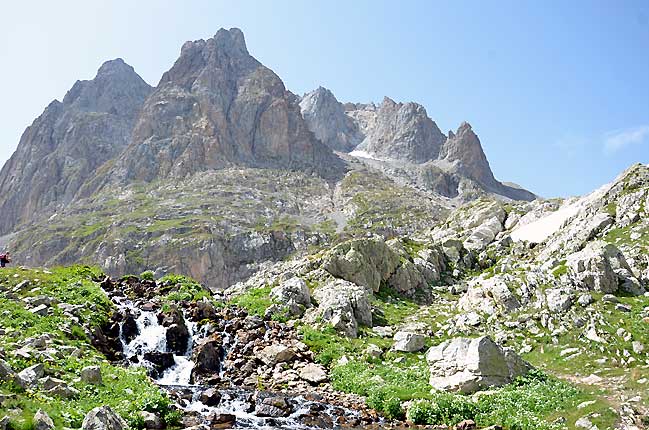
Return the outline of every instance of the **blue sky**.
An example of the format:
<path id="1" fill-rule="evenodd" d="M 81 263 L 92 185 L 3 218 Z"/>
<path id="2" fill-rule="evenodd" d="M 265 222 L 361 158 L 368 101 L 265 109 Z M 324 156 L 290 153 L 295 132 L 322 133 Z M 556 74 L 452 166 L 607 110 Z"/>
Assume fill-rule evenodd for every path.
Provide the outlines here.
<path id="1" fill-rule="evenodd" d="M 55 98 L 60 100 L 77 79 L 91 79 L 103 61 L 122 56 L 148 82 L 154 85 L 178 56 L 183 41 L 210 37 L 221 27 L 240 27 L 245 33 L 249 51 L 282 78 L 288 88 L 299 95 L 320 85 L 331 89 L 340 101 L 379 101 L 386 95 L 398 101 L 421 102 L 443 131 L 454 129 L 466 119 L 478 134 L 497 178 L 518 183 L 546 197 L 582 194 L 602 185 L 634 162 L 649 163 L 649 1 L 442 1 L 262 1 L 68 0 L 59 2 L 22 0 L 4 3 L 0 23 L 0 95 L 0 164 L 12 154 L 25 127 Z"/>

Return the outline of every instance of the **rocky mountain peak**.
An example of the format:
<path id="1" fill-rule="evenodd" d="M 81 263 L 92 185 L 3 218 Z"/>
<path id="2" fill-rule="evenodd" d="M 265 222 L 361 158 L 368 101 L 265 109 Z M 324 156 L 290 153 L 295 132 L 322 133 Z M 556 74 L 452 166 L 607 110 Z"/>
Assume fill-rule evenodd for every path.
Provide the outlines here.
<path id="1" fill-rule="evenodd" d="M 376 109 L 373 105 L 359 105 L 357 110 L 348 111 L 347 113 L 358 122 L 361 130 L 365 136 L 358 149 L 378 158 L 385 158 L 420 163 L 436 159 L 439 154 L 440 147 L 446 138 L 432 119 L 429 118 L 425 109 L 422 105 L 413 102 L 399 103 L 385 96 L 382 102 Z"/>
<path id="2" fill-rule="evenodd" d="M 185 43 L 176 62 L 163 76 L 158 86 L 145 103 L 133 132 L 132 143 L 116 162 L 113 170 L 89 185 L 86 192 L 90 193 L 109 182 L 117 181 L 127 183 L 133 180 L 149 181 L 157 178 L 185 177 L 198 172 L 224 168 L 235 165 L 251 167 L 293 169 L 315 171 L 325 176 L 342 171 L 342 162 L 309 131 L 301 115 L 297 97 L 286 89 L 280 78 L 248 53 L 243 35 L 239 29 L 220 29 L 213 38 Z"/>
<path id="3" fill-rule="evenodd" d="M 42 215 L 58 205 L 70 202 L 75 196 L 84 182 L 95 174 L 95 170 L 106 161 L 114 157 L 127 145 L 137 115 L 146 97 L 151 93 L 152 89 L 134 70 L 120 58 L 103 64 L 93 80 L 77 81 L 67 93 L 62 102 L 54 100 L 22 135 L 16 151 L 0 172 L 0 184 L 6 191 L 0 198 L 0 211 L 5 217 L 5 223 L 0 228 L 0 233 L 8 232 L 16 225 Z"/>
<path id="4" fill-rule="evenodd" d="M 354 122 L 345 112 L 344 106 L 339 102 L 331 91 L 321 86 L 315 90 L 304 95 L 300 102 L 300 106 L 302 114 L 310 130 L 314 133 L 317 138 L 333 150 L 348 152 L 354 149 L 363 138 L 357 126 Z"/>
<path id="5" fill-rule="evenodd" d="M 195 84 L 208 87 L 212 89 L 220 87 L 224 89 L 220 83 L 225 79 L 237 79 L 262 65 L 248 53 L 243 34 L 239 29 L 234 28 L 229 30 L 221 29 L 211 39 L 186 42 L 183 46 L 179 57 L 171 69 L 163 74 L 159 86 L 170 82 L 188 89 Z M 210 82 L 211 78 L 216 78 L 216 82 Z"/>
<path id="6" fill-rule="evenodd" d="M 109 113 L 133 120 L 135 115 L 141 106 L 143 100 L 151 93 L 152 89 L 135 71 L 132 66 L 125 63 L 122 58 L 104 62 L 99 69 L 94 79 L 90 80 L 77 81 L 64 97 L 63 104 L 85 112 L 102 112 Z"/>
<path id="7" fill-rule="evenodd" d="M 495 185 L 497 182 L 494 177 L 485 154 L 483 150 L 479 139 L 468 122 L 463 122 L 458 128 L 455 133 L 449 132 L 449 136 L 442 146 L 440 151 L 439 158 L 445 162 L 451 165 L 453 172 L 466 176 L 477 181 L 481 184 L 489 187 Z"/>

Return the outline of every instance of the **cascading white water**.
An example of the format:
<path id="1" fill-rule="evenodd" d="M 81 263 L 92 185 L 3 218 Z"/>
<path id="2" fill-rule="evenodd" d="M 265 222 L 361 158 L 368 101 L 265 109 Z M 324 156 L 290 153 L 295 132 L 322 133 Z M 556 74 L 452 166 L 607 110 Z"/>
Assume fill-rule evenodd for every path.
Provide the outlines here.
<path id="1" fill-rule="evenodd" d="M 144 354 L 150 352 L 167 352 L 166 338 L 167 328 L 159 324 L 157 314 L 151 311 L 139 311 L 132 303 L 125 301 L 120 304 L 122 308 L 127 309 L 132 312 L 141 312 L 136 320 L 138 335 L 128 343 L 121 332 L 120 338 L 125 357 L 131 361 L 135 356 L 138 362 L 149 368 L 153 367 L 144 359 Z M 189 385 L 194 364 L 191 359 L 191 355 L 196 335 L 196 323 L 186 321 L 189 337 L 187 348 L 184 355 L 174 355 L 174 365 L 167 369 L 163 373 L 156 381 L 159 385 Z"/>
<path id="2" fill-rule="evenodd" d="M 278 418 L 266 418 L 257 416 L 251 411 L 250 397 L 252 392 L 235 388 L 221 391 L 225 394 L 217 406 L 208 406 L 200 401 L 200 394 L 206 387 L 190 385 L 191 375 L 195 364 L 191 359 L 194 345 L 203 337 L 207 336 L 207 326 L 200 330 L 197 323 L 192 322 L 183 316 L 189 335 L 188 345 L 184 355 L 174 355 L 174 365 L 165 370 L 155 381 L 169 390 L 188 388 L 193 394 L 193 399 L 182 406 L 184 410 L 198 412 L 206 417 L 212 414 L 230 414 L 236 417 L 237 428 L 251 428 L 259 430 L 272 429 L 304 430 L 315 428 L 300 423 L 300 416 L 308 412 L 313 403 L 299 396 L 292 398 L 294 410 L 289 416 Z M 125 313 L 136 315 L 137 335 L 131 340 L 127 342 L 122 324 L 120 336 L 124 355 L 130 362 L 134 362 L 153 370 L 155 366 L 144 358 L 146 353 L 168 353 L 166 336 L 168 328 L 159 324 L 157 312 L 141 310 L 129 300 L 122 297 L 112 298 Z M 237 345 L 237 338 L 223 331 L 223 345 L 226 350 L 225 355 Z M 330 414 L 334 407 L 329 404 L 319 413 Z M 353 411 L 347 411 L 351 415 L 358 415 Z M 224 375 L 224 368 L 219 373 Z"/>

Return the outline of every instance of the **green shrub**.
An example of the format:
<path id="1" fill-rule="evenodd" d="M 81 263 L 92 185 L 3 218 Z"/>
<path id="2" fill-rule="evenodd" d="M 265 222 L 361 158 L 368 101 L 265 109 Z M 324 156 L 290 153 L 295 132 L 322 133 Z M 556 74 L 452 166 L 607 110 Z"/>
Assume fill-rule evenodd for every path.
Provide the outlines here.
<path id="1" fill-rule="evenodd" d="M 153 281 L 154 279 L 154 272 L 150 270 L 149 270 L 142 272 L 139 277 L 141 278 L 139 279 Z"/>
<path id="2" fill-rule="evenodd" d="M 468 419 L 475 419 L 478 410 L 477 405 L 465 396 L 440 392 L 433 394 L 433 398 L 429 400 L 420 400 L 413 403 L 408 411 L 408 419 L 417 424 L 443 424 L 451 426 Z"/>

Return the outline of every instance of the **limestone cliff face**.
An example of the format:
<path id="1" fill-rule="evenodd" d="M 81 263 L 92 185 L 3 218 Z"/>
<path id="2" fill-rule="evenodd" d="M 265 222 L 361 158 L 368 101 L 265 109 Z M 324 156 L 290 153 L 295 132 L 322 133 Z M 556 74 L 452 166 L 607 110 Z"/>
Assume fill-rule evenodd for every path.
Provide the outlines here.
<path id="1" fill-rule="evenodd" d="M 82 184 L 94 175 L 97 168 L 106 161 L 116 156 L 127 144 L 137 115 L 145 99 L 151 93 L 151 87 L 136 74 L 132 67 L 118 59 L 104 63 L 93 80 L 76 82 L 61 102 L 54 100 L 22 135 L 18 148 L 0 172 L 0 186 L 3 192 L 0 196 L 0 212 L 3 216 L 3 222 L 0 226 L 0 234 L 9 232 L 22 222 L 27 222 L 60 205 L 68 203 L 74 198 Z"/>
<path id="2" fill-rule="evenodd" d="M 345 113 L 344 105 L 338 101 L 330 90 L 320 87 L 317 89 L 304 95 L 300 102 L 301 112 L 310 130 L 314 133 L 317 138 L 333 150 L 345 152 L 350 152 L 363 140 L 364 136 L 360 131 L 357 123 Z"/>
<path id="3" fill-rule="evenodd" d="M 448 170 L 455 173 L 471 178 L 486 186 L 493 186 L 496 182 L 478 137 L 473 131 L 471 126 L 468 122 L 463 122 L 458 129 L 456 133 L 449 132 L 449 136 L 442 146 L 438 158 L 448 164 Z"/>
<path id="4" fill-rule="evenodd" d="M 424 107 L 416 103 L 397 103 L 386 97 L 380 105 L 347 105 L 348 109 L 347 114 L 356 120 L 364 136 L 363 140 L 358 147 L 358 150 L 362 150 L 375 157 L 402 160 L 417 163 L 421 163 L 437 158 L 441 147 L 446 138 L 432 119 L 429 118 Z"/>
<path id="5" fill-rule="evenodd" d="M 212 39 L 184 43 L 180 56 L 171 69 L 164 74 L 158 86 L 145 103 L 133 132 L 132 142 L 107 173 L 100 177 L 90 189 L 117 181 L 125 183 L 172 177 L 181 178 L 197 172 L 237 165 L 252 167 L 268 167 L 312 171 L 324 176 L 334 176 L 342 170 L 342 162 L 309 131 L 301 115 L 297 97 L 288 91 L 275 73 L 260 63 L 248 53 L 242 32 L 237 29 L 220 29 Z"/>

